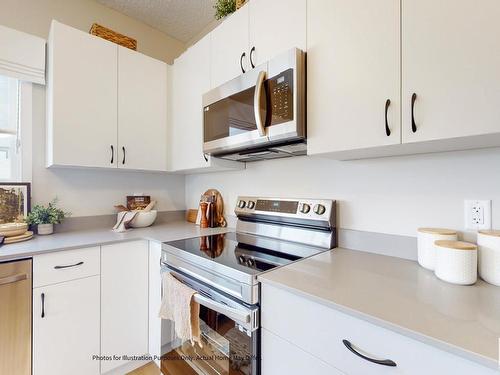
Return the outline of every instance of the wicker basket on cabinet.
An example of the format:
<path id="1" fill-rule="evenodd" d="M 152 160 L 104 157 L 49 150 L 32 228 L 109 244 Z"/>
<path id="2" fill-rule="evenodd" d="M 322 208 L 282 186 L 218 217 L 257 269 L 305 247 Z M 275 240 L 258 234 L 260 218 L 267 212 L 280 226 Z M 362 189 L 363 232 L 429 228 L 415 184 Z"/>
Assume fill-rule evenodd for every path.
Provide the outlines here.
<path id="1" fill-rule="evenodd" d="M 94 23 L 91 27 L 89 33 L 107 40 L 122 46 L 133 50 L 137 50 L 137 41 L 134 39 L 114 31 L 101 25 Z"/>

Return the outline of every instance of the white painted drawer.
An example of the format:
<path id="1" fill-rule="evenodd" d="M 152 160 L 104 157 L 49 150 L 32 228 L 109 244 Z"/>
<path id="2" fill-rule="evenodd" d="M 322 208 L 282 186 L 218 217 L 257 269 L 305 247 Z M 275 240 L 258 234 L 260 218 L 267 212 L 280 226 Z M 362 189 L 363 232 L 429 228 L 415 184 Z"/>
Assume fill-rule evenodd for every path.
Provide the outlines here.
<path id="1" fill-rule="evenodd" d="M 498 372 L 386 329 L 356 318 L 282 289 L 262 284 L 262 327 L 267 330 L 292 343 L 345 373 L 350 375 L 405 374 L 419 375 L 423 374 L 486 375 L 498 374 Z M 398 367 L 390 367 L 372 363 L 353 354 L 343 344 L 342 339 L 346 339 L 371 358 L 394 360 Z M 263 346 L 263 356 L 267 354 Z"/>
<path id="2" fill-rule="evenodd" d="M 92 247 L 73 250 L 61 251 L 53 253 L 40 255 L 33 257 L 33 287 L 38 287 L 67 281 L 100 274 L 100 247 Z"/>
<path id="3" fill-rule="evenodd" d="M 262 375 L 276 375 L 280 374 L 293 375 L 302 375 L 306 374 L 323 375 L 342 375 L 343 373 L 319 359 L 304 351 L 298 347 L 286 341 L 272 333 L 262 328 L 262 360 L 261 365 Z"/>

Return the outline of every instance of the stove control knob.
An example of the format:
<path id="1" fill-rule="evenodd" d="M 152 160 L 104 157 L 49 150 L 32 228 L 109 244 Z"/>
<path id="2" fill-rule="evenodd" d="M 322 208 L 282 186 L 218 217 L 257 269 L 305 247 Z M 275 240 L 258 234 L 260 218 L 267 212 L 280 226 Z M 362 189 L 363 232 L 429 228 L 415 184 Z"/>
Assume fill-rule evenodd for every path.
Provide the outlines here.
<path id="1" fill-rule="evenodd" d="M 251 258 L 248 258 L 246 264 L 248 265 L 246 266 L 253 267 L 255 266 L 255 261 Z"/>
<path id="2" fill-rule="evenodd" d="M 249 210 L 250 209 L 254 209 L 255 205 L 255 202 L 253 201 L 249 201 L 247 206 Z"/>
<path id="3" fill-rule="evenodd" d="M 238 207 L 241 209 L 245 208 L 246 204 L 247 203 L 243 200 L 240 200 L 238 203 Z"/>
<path id="4" fill-rule="evenodd" d="M 306 203 L 302 203 L 300 206 L 300 212 L 306 214 L 310 211 L 311 208 L 310 205 Z"/>
<path id="5" fill-rule="evenodd" d="M 244 256 L 242 255 L 241 254 L 238 258 L 239 263 L 242 264 L 246 264 L 246 260 Z"/>
<path id="6" fill-rule="evenodd" d="M 320 204 L 316 204 L 313 209 L 314 213 L 318 214 L 316 215 L 321 215 L 325 213 L 326 209 L 324 205 Z"/>

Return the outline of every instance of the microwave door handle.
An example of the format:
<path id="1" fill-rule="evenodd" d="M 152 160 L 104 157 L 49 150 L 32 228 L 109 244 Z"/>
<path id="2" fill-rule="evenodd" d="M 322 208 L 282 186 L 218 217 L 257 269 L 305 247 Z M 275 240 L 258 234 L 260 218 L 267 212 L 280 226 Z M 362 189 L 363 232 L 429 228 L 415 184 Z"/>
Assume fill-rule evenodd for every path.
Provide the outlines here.
<path id="1" fill-rule="evenodd" d="M 254 97 L 254 113 L 258 132 L 261 137 L 266 136 L 266 132 L 265 128 L 264 123 L 261 116 L 261 109 L 260 100 L 263 87 L 266 76 L 266 71 L 260 71 L 257 80 L 255 88 Z"/>
<path id="2" fill-rule="evenodd" d="M 193 296 L 194 301 L 206 307 L 226 316 L 231 319 L 239 323 L 245 324 L 249 323 L 251 318 L 250 313 L 230 307 L 224 304 L 215 301 L 198 293 Z"/>

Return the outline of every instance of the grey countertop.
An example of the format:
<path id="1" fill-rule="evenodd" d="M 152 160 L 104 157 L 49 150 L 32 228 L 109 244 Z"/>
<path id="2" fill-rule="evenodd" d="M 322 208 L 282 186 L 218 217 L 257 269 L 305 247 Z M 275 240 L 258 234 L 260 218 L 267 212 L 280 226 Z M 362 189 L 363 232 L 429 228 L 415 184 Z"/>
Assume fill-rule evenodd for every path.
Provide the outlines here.
<path id="1" fill-rule="evenodd" d="M 30 257 L 39 254 L 50 252 L 80 248 L 140 239 L 144 239 L 161 242 L 212 234 L 228 232 L 234 230 L 226 228 L 214 228 L 200 229 L 200 227 L 184 221 L 175 221 L 168 223 L 155 225 L 147 228 L 133 229 L 123 233 L 117 233 L 108 228 L 77 231 L 72 231 L 45 236 L 37 236 L 31 240 L 14 244 L 4 245 L 0 248 L 0 261 Z"/>
<path id="2" fill-rule="evenodd" d="M 417 262 L 386 256 L 338 248 L 294 263 L 288 266 L 267 272 L 258 278 L 261 282 L 284 288 L 292 292 L 341 311 L 447 351 L 461 356 L 492 368 L 498 369 L 500 326 L 500 288 L 486 283 L 480 280 L 473 286 L 458 286 L 441 281 L 435 277 L 433 273 L 420 267 Z"/>
<path id="3" fill-rule="evenodd" d="M 430 272 L 420 267 L 415 261 L 338 248 L 266 273 L 259 277 L 261 282 L 270 283 L 373 323 L 494 368 L 498 365 L 498 340 L 500 336 L 500 288 L 479 281 L 473 286 L 457 286 L 440 281 Z M 204 235 L 234 231 L 229 228 L 201 229 L 197 226 L 183 221 L 174 221 L 164 224 L 159 224 L 148 228 L 136 229 L 123 233 L 116 233 L 108 229 L 77 230 L 45 236 L 37 236 L 32 240 L 0 247 L 0 261 L 25 258 L 44 253 L 142 239 L 162 242 Z"/>

